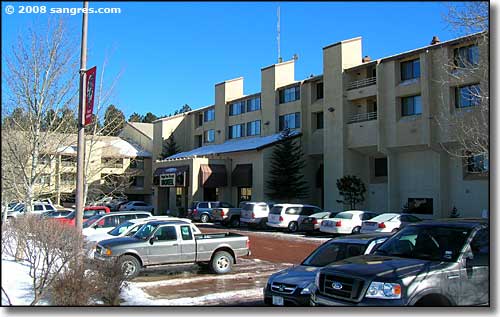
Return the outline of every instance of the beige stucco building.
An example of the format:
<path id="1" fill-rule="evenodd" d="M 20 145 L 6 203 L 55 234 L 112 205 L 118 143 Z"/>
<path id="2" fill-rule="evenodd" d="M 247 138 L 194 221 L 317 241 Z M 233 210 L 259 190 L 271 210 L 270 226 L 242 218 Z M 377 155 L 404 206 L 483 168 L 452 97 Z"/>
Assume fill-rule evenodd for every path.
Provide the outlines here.
<path id="1" fill-rule="evenodd" d="M 125 124 L 120 136 L 86 136 L 85 146 L 86 150 L 86 160 L 85 178 L 90 188 L 89 195 L 100 196 L 108 194 L 117 195 L 122 192 L 131 200 L 138 200 L 151 202 L 152 194 L 152 154 L 153 142 L 152 138 L 153 124 L 131 122 Z M 39 156 L 38 167 L 40 176 L 36 185 L 36 190 L 40 195 L 53 198 L 55 203 L 72 205 L 75 193 L 77 165 L 76 160 L 76 135 L 66 135 L 55 153 L 45 153 Z"/>
<path id="2" fill-rule="evenodd" d="M 487 45 L 475 45 L 475 35 L 444 42 L 434 41 L 428 46 L 373 61 L 363 56 L 361 36 L 323 47 L 323 75 L 296 81 L 294 71 L 295 59 L 261 68 L 261 92 L 244 95 L 244 78 L 231 79 L 215 85 L 215 99 L 213 104 L 196 110 L 155 121 L 153 136 L 153 162 L 152 167 L 155 210 L 159 213 L 172 209 L 183 211 L 194 201 L 207 200 L 221 200 L 236 204 L 249 198 L 254 201 L 267 200 L 266 183 L 269 173 L 269 159 L 280 132 L 286 127 L 294 130 L 305 154 L 307 165 L 302 174 L 310 186 L 309 196 L 300 202 L 315 204 L 329 210 L 343 210 L 347 208 L 337 202 L 340 198 L 336 186 L 336 180 L 349 173 L 362 179 L 367 188 L 365 200 L 358 208 L 380 212 L 400 212 L 405 206 L 423 217 L 447 217 L 455 206 L 461 216 L 478 216 L 489 206 L 488 157 L 474 157 L 467 160 L 450 156 L 443 146 L 455 143 L 453 135 L 436 122 L 438 116 L 472 115 L 475 101 L 465 100 L 466 89 L 487 88 L 489 79 L 472 76 L 456 80 L 445 65 L 452 65 L 458 55 L 467 57 L 473 64 L 487 64 Z M 172 135 L 182 152 L 163 160 L 159 160 L 163 141 Z"/>

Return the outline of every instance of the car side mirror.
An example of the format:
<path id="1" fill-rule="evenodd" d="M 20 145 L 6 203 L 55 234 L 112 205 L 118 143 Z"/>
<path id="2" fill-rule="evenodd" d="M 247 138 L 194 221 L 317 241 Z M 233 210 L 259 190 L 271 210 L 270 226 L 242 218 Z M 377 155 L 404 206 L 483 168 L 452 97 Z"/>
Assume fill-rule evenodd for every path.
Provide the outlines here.
<path id="1" fill-rule="evenodd" d="M 154 236 L 149 239 L 149 242 L 152 246 L 153 244 L 155 243 L 153 242 L 158 240 L 158 237 Z"/>

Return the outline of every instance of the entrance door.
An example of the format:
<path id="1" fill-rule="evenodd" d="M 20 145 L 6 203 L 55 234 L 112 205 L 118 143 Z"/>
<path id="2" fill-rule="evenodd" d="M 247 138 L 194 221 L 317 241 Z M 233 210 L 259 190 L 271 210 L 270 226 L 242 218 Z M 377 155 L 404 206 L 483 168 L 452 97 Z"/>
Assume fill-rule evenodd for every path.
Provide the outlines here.
<path id="1" fill-rule="evenodd" d="M 218 193 L 217 188 L 204 188 L 204 201 L 218 201 Z"/>

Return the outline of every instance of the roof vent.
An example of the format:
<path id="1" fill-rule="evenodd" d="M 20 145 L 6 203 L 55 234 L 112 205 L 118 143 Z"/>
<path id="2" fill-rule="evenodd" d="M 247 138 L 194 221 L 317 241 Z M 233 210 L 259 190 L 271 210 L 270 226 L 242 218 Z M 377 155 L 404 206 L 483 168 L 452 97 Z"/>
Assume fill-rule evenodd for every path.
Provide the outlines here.
<path id="1" fill-rule="evenodd" d="M 441 42 L 439 38 L 437 37 L 439 36 L 433 36 L 432 40 L 430 44 L 433 45 Z"/>
<path id="2" fill-rule="evenodd" d="M 371 61 L 371 57 L 367 55 L 366 56 L 362 58 L 362 62 L 365 63 L 366 62 L 370 62 Z"/>

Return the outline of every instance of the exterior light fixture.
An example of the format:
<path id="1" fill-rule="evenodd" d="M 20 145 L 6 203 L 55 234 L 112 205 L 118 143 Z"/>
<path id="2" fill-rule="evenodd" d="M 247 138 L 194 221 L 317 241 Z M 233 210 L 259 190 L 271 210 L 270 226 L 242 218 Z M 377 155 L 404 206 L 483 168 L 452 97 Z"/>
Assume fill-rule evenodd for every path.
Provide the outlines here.
<path id="1" fill-rule="evenodd" d="M 263 124 L 265 125 L 269 125 L 270 123 L 270 121 L 267 121 Z"/>
<path id="2" fill-rule="evenodd" d="M 334 112 L 336 110 L 332 107 L 329 107 L 327 110 L 330 112 Z"/>

